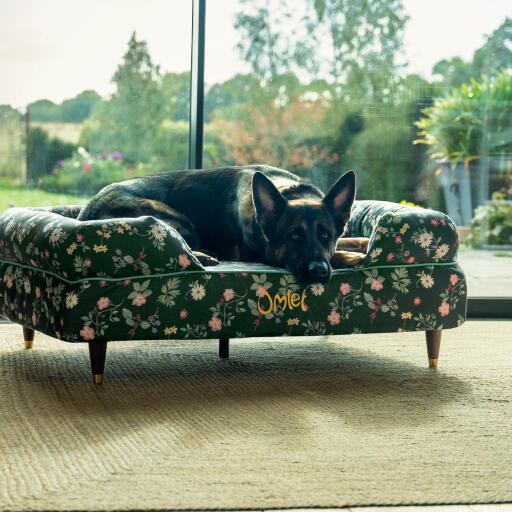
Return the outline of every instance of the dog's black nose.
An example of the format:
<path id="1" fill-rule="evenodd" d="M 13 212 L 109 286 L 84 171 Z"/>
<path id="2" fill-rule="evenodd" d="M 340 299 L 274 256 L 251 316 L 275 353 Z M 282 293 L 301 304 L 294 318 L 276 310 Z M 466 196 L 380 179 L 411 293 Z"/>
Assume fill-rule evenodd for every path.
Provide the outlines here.
<path id="1" fill-rule="evenodd" d="M 325 280 L 329 273 L 329 269 L 326 262 L 318 261 L 314 261 L 309 264 L 308 269 L 310 276 L 315 279 L 321 280 Z"/>

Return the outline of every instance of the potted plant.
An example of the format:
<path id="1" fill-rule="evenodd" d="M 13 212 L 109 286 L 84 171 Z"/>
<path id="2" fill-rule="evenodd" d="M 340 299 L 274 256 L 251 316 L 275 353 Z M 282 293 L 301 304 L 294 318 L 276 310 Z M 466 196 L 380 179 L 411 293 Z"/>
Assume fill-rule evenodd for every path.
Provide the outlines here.
<path id="1" fill-rule="evenodd" d="M 436 172 L 443 186 L 448 213 L 458 225 L 468 225 L 473 215 L 473 209 L 488 202 L 492 193 L 497 190 L 504 189 L 507 195 L 510 188 L 510 171 L 512 167 L 512 74 L 505 72 L 492 77 L 484 76 L 478 81 L 472 79 L 470 84 L 465 84 L 452 90 L 448 96 L 435 102 L 433 106 L 422 111 L 425 116 L 416 122 L 420 138 L 413 142 L 430 145 L 431 158 L 439 160 L 440 166 Z"/>

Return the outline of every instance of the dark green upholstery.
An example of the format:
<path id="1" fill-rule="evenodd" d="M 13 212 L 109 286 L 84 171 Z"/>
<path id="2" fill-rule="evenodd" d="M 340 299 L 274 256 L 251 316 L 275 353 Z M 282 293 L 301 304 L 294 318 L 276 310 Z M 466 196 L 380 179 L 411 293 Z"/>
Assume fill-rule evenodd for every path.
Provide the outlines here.
<path id="1" fill-rule="evenodd" d="M 376 201 L 355 201 L 347 236 L 367 236 L 371 238 L 368 255 L 357 268 L 336 270 L 328 283 L 300 288 L 291 274 L 283 270 L 263 265 L 226 262 L 216 267 L 202 268 L 177 232 L 153 217 L 81 222 L 75 220 L 80 207 L 16 208 L 0 212 L 0 314 L 25 326 L 68 341 L 105 341 L 135 339 L 170 339 L 335 334 L 441 329 L 456 327 L 465 321 L 466 287 L 464 274 L 456 261 L 458 243 L 455 226 L 447 216 L 435 211 Z"/>

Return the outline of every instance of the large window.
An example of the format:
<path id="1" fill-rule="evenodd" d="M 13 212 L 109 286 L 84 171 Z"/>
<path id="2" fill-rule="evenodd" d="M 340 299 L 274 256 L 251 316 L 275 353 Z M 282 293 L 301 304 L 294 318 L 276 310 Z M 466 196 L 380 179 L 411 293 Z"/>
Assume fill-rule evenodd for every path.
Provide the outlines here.
<path id="1" fill-rule="evenodd" d="M 2 46 L 0 62 L 0 210 L 13 206 L 82 203 L 106 184 L 134 176 L 164 170 L 187 168 L 190 80 L 191 18 L 192 0 L 176 3 L 165 0 L 153 0 L 149 2 L 102 1 L 98 0 L 82 3 L 59 0 L 29 0 L 22 2 L 3 2 L 0 24 Z"/>
<path id="2" fill-rule="evenodd" d="M 506 1 L 466 3 L 462 0 L 423 2 L 412 0 L 373 0 L 369 2 L 328 0 L 303 0 L 287 3 L 271 0 L 239 1 L 226 3 L 220 15 L 214 1 L 207 3 L 206 32 L 205 165 L 265 163 L 289 169 L 326 190 L 343 171 L 354 168 L 358 178 L 358 198 L 410 203 L 447 212 L 460 228 L 461 243 L 460 262 L 468 276 L 469 296 L 512 296 L 512 97 L 512 5 Z"/>
<path id="3" fill-rule="evenodd" d="M 447 212 L 459 227 L 462 243 L 459 258 L 469 280 L 469 296 L 510 297 L 512 266 L 512 4 L 507 0 L 467 4 L 464 0 L 418 2 L 414 0 L 346 0 L 298 0 L 290 3 L 270 0 L 206 2 L 206 42 L 205 55 L 204 166 L 264 163 L 289 169 L 326 190 L 343 171 L 354 168 L 358 178 L 358 197 L 410 203 Z M 184 168 L 188 166 L 192 1 L 110 2 L 93 1 L 82 5 L 57 0 L 5 3 L 0 21 L 2 33 L 0 100 L 0 210 L 10 206 L 81 203 L 106 184 L 140 174 Z"/>

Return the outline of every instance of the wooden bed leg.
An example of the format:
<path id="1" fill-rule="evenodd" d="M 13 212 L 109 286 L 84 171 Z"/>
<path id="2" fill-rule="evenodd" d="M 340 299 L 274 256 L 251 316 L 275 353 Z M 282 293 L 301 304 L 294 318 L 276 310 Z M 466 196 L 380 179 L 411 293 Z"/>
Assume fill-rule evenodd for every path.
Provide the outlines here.
<path id="1" fill-rule="evenodd" d="M 229 357 L 229 338 L 220 338 L 219 341 L 219 357 L 221 358 L 225 358 L 225 359 Z"/>
<path id="2" fill-rule="evenodd" d="M 33 347 L 33 342 L 35 334 L 34 330 L 23 326 L 23 331 L 25 347 L 27 349 L 32 349 Z"/>
<path id="3" fill-rule="evenodd" d="M 426 337 L 427 349 L 429 361 L 429 367 L 437 367 L 440 348 L 442 330 L 426 330 Z"/>
<path id="4" fill-rule="evenodd" d="M 93 374 L 93 382 L 96 384 L 102 384 L 106 356 L 107 342 L 89 342 L 89 351 L 92 374 Z"/>

